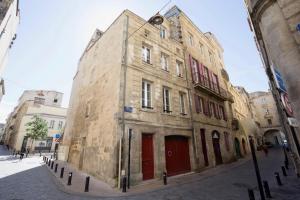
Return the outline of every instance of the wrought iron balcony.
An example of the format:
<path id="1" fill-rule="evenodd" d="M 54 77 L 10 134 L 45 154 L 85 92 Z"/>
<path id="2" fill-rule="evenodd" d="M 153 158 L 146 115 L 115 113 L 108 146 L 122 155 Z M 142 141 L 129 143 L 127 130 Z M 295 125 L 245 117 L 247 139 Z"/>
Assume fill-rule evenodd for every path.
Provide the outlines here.
<path id="1" fill-rule="evenodd" d="M 211 95 L 213 95 L 218 98 L 225 101 L 226 99 L 227 101 L 229 97 L 228 92 L 217 84 L 213 82 L 206 77 L 198 73 L 194 73 L 193 75 L 194 87 L 197 89 L 201 90 L 210 94 Z"/>

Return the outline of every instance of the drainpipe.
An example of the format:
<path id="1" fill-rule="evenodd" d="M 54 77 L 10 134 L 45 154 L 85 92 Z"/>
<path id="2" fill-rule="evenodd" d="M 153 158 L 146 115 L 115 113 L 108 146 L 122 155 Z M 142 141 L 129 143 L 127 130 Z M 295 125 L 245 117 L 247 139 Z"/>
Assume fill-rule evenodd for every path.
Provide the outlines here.
<path id="1" fill-rule="evenodd" d="M 129 19 L 128 15 L 126 15 L 125 26 L 125 40 L 123 46 L 123 51 L 124 51 L 122 59 L 122 67 L 124 72 L 123 75 L 123 81 L 124 79 L 123 85 L 122 104 L 121 113 L 122 111 L 121 123 L 122 129 L 119 140 L 119 150 L 118 169 L 118 188 L 121 188 L 121 183 L 122 159 L 122 149 L 124 144 L 123 138 L 125 134 L 125 115 L 124 108 L 126 104 L 125 105 L 126 93 L 126 87 L 127 69 L 127 62 L 128 44 L 128 33 Z"/>

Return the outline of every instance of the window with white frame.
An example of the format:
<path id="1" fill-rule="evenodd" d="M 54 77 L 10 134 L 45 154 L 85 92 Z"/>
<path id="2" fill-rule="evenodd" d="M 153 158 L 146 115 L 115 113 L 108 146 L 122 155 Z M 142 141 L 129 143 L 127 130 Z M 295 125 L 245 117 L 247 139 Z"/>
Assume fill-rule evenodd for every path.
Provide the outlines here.
<path id="1" fill-rule="evenodd" d="M 183 77 L 183 66 L 182 62 L 181 62 L 177 60 L 176 61 L 176 68 L 177 76 L 179 77 Z"/>
<path id="2" fill-rule="evenodd" d="M 163 87 L 163 112 L 167 113 L 171 113 L 172 111 L 171 112 L 170 101 L 170 89 L 166 87 Z"/>
<path id="3" fill-rule="evenodd" d="M 186 115 L 185 104 L 185 95 L 186 97 L 185 93 L 181 92 L 179 94 L 180 111 L 181 116 L 182 115 Z"/>
<path id="4" fill-rule="evenodd" d="M 193 35 L 189 33 L 189 37 L 188 35 L 189 39 L 189 43 L 192 47 L 193 45 Z"/>
<path id="5" fill-rule="evenodd" d="M 209 57 L 211 64 L 214 64 L 214 60 L 213 55 L 210 51 L 209 53 Z"/>
<path id="6" fill-rule="evenodd" d="M 63 125 L 63 121 L 59 121 L 58 125 L 58 129 L 62 129 Z"/>
<path id="7" fill-rule="evenodd" d="M 202 43 L 200 41 L 199 43 L 200 52 L 202 55 L 204 51 L 203 50 L 204 47 Z"/>
<path id="8" fill-rule="evenodd" d="M 168 55 L 164 54 L 166 53 L 161 53 L 161 63 L 162 69 L 168 71 Z"/>
<path id="9" fill-rule="evenodd" d="M 51 120 L 50 122 L 49 129 L 54 129 L 55 124 L 55 120 Z"/>
<path id="10" fill-rule="evenodd" d="M 166 37 L 166 28 L 162 26 L 160 26 L 160 37 L 163 39 L 167 38 Z"/>
<path id="11" fill-rule="evenodd" d="M 142 48 L 142 57 L 143 61 L 149 64 L 151 63 L 151 48 L 145 45 L 143 45 Z"/>
<path id="12" fill-rule="evenodd" d="M 151 83 L 147 81 L 143 80 L 142 83 L 142 108 L 145 108 L 152 109 L 152 103 L 151 99 L 152 101 L 151 92 L 152 94 L 151 89 Z"/>

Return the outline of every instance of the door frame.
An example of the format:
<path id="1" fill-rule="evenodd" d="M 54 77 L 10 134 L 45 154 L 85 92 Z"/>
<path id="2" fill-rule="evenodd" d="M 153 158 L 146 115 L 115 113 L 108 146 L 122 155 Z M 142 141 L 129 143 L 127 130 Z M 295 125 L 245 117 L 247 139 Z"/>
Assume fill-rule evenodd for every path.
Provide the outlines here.
<path id="1" fill-rule="evenodd" d="M 155 162 L 155 153 L 154 144 L 155 136 L 154 138 L 155 134 L 154 133 L 150 133 L 144 132 L 141 134 L 141 165 L 142 181 L 144 181 L 151 180 L 155 178 L 155 167 L 156 169 Z M 147 136 L 145 135 L 151 135 L 152 139 L 152 152 L 153 168 L 153 177 L 148 179 L 144 179 L 143 170 L 143 136 Z"/>

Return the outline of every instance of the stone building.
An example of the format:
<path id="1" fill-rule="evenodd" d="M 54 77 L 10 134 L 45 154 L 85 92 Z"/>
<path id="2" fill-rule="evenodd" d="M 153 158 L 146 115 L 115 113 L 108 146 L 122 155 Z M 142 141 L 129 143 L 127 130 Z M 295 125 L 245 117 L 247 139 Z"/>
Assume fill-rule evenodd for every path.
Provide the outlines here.
<path id="1" fill-rule="evenodd" d="M 258 138 L 262 138 L 261 131 L 257 123 L 256 123 L 253 111 L 253 106 L 252 108 L 250 97 L 247 91 L 243 87 L 230 85 L 229 90 L 233 97 L 234 104 L 232 104 L 233 112 L 232 128 L 232 132 L 234 136 L 234 148 L 236 153 L 236 157 L 238 158 L 246 156 L 250 151 L 248 138 L 250 136 L 256 139 L 256 144 L 258 145 L 262 144 Z"/>
<path id="2" fill-rule="evenodd" d="M 279 113 L 282 119 L 287 138 L 293 152 L 298 152 L 298 157 L 300 153 L 299 134 L 298 123 L 300 119 L 300 99 L 298 98 L 300 91 L 299 77 L 300 71 L 300 4 L 300 0 L 245 0 L 246 6 L 249 13 L 249 24 L 255 35 L 255 39 L 270 81 L 271 90 L 275 98 L 276 103 L 280 112 Z"/>
<path id="3" fill-rule="evenodd" d="M 251 103 L 253 107 L 253 111 L 255 120 L 258 124 L 260 128 L 263 138 L 262 138 L 264 142 L 268 142 L 274 145 L 281 145 L 286 140 L 284 132 L 277 109 L 275 100 L 271 92 L 252 92 L 254 93 L 250 93 L 250 97 Z"/>
<path id="4" fill-rule="evenodd" d="M 153 25 L 130 11 L 126 10 L 113 22 L 105 32 L 96 31 L 80 59 L 74 79 L 73 84 L 63 141 L 60 147 L 59 159 L 64 159 L 76 167 L 116 187 L 122 172 L 130 176 L 131 183 L 136 184 L 144 180 L 155 179 L 160 179 L 165 171 L 170 176 L 195 171 L 200 171 L 217 165 L 235 160 L 236 156 L 233 139 L 232 124 L 233 115 L 232 108 L 233 98 L 228 89 L 229 81 L 223 61 L 223 49 L 211 32 L 203 33 L 197 27 L 182 11 L 175 6 L 167 12 L 161 25 Z"/>
<path id="5" fill-rule="evenodd" d="M 7 62 L 9 50 L 12 46 L 16 38 L 16 31 L 20 20 L 19 1 L 20 0 L 3 0 L 1 1 L 0 2 L 0 103 L 2 98 L 2 97 L 5 93 L 4 86 L 4 82 L 2 78 L 2 76 L 3 70 Z"/>
<path id="6" fill-rule="evenodd" d="M 30 139 L 26 137 L 26 124 L 31 121 L 33 116 L 36 115 L 40 117 L 46 121 L 48 125 L 48 131 L 47 138 L 38 141 L 34 141 L 32 150 L 42 150 L 53 151 L 57 142 L 53 141 L 53 135 L 58 134 L 62 134 L 65 123 L 67 109 L 61 107 L 61 103 L 63 95 L 62 93 L 54 91 L 47 91 L 41 90 L 37 91 L 33 90 L 28 90 L 30 91 L 25 91 L 19 99 L 19 102 L 12 113 L 9 116 L 6 123 L 6 126 L 3 138 L 5 144 L 7 144 L 13 149 L 17 151 L 30 147 L 31 143 Z"/>

